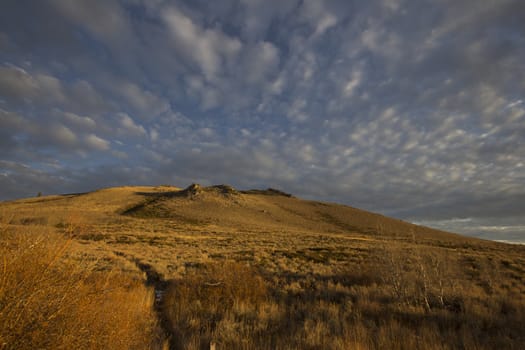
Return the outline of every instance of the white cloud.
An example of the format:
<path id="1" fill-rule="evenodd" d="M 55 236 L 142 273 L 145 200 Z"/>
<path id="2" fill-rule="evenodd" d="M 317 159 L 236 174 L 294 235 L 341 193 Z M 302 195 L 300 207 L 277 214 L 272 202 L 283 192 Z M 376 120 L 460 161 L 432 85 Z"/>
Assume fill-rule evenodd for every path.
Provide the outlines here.
<path id="1" fill-rule="evenodd" d="M 314 149 L 312 145 L 308 144 L 305 145 L 304 145 L 298 150 L 297 154 L 300 159 L 305 162 L 311 162 L 315 160 L 317 160 L 317 158 L 314 153 Z"/>
<path id="2" fill-rule="evenodd" d="M 114 94 L 123 96 L 127 104 L 131 105 L 136 110 L 141 113 L 141 116 L 145 119 L 151 119 L 160 114 L 167 111 L 170 107 L 168 101 L 155 95 L 149 91 L 143 89 L 136 84 L 124 81 L 119 83 L 113 84 L 112 91 Z"/>
<path id="3" fill-rule="evenodd" d="M 73 128 L 86 131 L 94 130 L 96 127 L 96 123 L 92 118 L 85 116 L 81 116 L 74 113 L 68 112 L 64 112 L 62 113 L 64 122 L 65 122 L 73 127 Z"/>
<path id="4" fill-rule="evenodd" d="M 124 113 L 118 113 L 120 129 L 124 135 L 141 136 L 146 135 L 146 131 L 143 126 L 136 123 L 134 121 L 130 116 Z"/>
<path id="5" fill-rule="evenodd" d="M 79 113 L 98 113 L 104 111 L 111 109 L 110 108 L 105 100 L 93 86 L 90 82 L 80 79 L 66 86 L 67 92 L 67 100 L 64 104 L 72 111 L 79 111 Z"/>
<path id="6" fill-rule="evenodd" d="M 288 108 L 287 111 L 287 115 L 290 119 L 298 121 L 305 121 L 308 119 L 308 115 L 306 113 L 305 109 L 307 106 L 307 100 L 303 98 L 296 98 Z"/>
<path id="7" fill-rule="evenodd" d="M 159 139 L 160 133 L 159 135 L 159 131 L 154 128 L 152 128 L 149 133 L 151 141 L 154 142 L 155 142 Z"/>
<path id="8" fill-rule="evenodd" d="M 165 10 L 163 14 L 163 19 L 168 27 L 173 38 L 173 44 L 189 65 L 196 61 L 200 68 L 208 80 L 212 80 L 223 70 L 223 65 L 228 63 L 237 56 L 242 47 L 240 40 L 228 36 L 218 29 L 205 29 L 174 7 Z"/>
<path id="9" fill-rule="evenodd" d="M 87 146 L 94 150 L 99 151 L 105 151 L 109 149 L 110 147 L 110 142 L 99 137 L 94 134 L 88 134 L 85 138 L 85 142 Z"/>
<path id="10" fill-rule="evenodd" d="M 5 97 L 28 102 L 62 103 L 64 99 L 64 93 L 62 85 L 58 79 L 46 74 L 37 73 L 33 75 L 24 69 L 14 65 L 0 66 L 0 93 Z"/>
<path id="11" fill-rule="evenodd" d="M 30 75 L 22 68 L 10 65 L 11 66 L 4 66 L 0 67 L 0 91 L 3 96 L 17 96 L 31 95 L 33 90 L 37 88 L 36 82 L 32 79 Z"/>
<path id="12" fill-rule="evenodd" d="M 198 130 L 198 133 L 203 136 L 207 138 L 213 137 L 215 135 L 215 131 L 212 128 L 206 127 Z"/>
<path id="13" fill-rule="evenodd" d="M 114 157 L 121 159 L 127 159 L 129 158 L 127 153 L 122 151 L 114 150 L 112 150 L 111 153 Z"/>
<path id="14" fill-rule="evenodd" d="M 281 0 L 273 3 L 269 6 L 268 0 L 240 0 L 241 11 L 238 15 L 243 28 L 241 35 L 252 41 L 258 41 L 266 35 L 273 21 L 285 18 L 298 4 L 300 0 Z"/>
<path id="15" fill-rule="evenodd" d="M 361 82 L 362 78 L 362 72 L 360 71 L 354 71 L 351 78 L 345 85 L 343 90 L 343 94 L 345 97 L 349 97 L 353 95 L 354 95 L 355 91 L 359 86 Z"/>
<path id="16" fill-rule="evenodd" d="M 406 39 L 402 38 L 399 34 L 394 31 L 390 31 L 386 29 L 381 21 L 377 20 L 370 20 L 369 24 L 366 28 L 360 35 L 360 44 L 362 45 L 359 49 L 365 49 L 376 55 L 384 57 L 388 59 L 386 63 L 390 66 L 388 67 L 396 65 L 406 52 L 404 52 L 406 43 Z"/>
<path id="17" fill-rule="evenodd" d="M 281 94 L 285 85 L 285 79 L 283 76 L 279 76 L 278 78 L 273 81 L 269 84 L 268 91 L 272 94 Z"/>
<path id="18" fill-rule="evenodd" d="M 10 132 L 15 133 L 22 131 L 27 131 L 32 128 L 29 121 L 25 118 L 16 113 L 11 112 L 0 109 L 0 129 L 12 131 Z"/>
<path id="19" fill-rule="evenodd" d="M 260 83 L 267 80 L 269 75 L 276 69 L 279 62 L 279 49 L 269 42 L 260 42 L 248 48 L 246 53 L 245 51 L 244 76 L 241 78 L 249 83 Z"/>
<path id="20" fill-rule="evenodd" d="M 323 34 L 327 30 L 337 24 L 337 18 L 335 14 L 328 12 L 324 5 L 325 3 L 321 1 L 312 0 L 304 1 L 302 9 L 302 14 L 306 20 L 310 22 L 313 27 L 315 28 L 314 32 L 313 37 L 317 37 Z"/>
<path id="21" fill-rule="evenodd" d="M 334 15 L 330 14 L 324 14 L 317 24 L 316 30 L 314 35 L 319 36 L 317 35 L 322 35 L 326 30 L 332 27 L 337 24 L 337 19 Z"/>
<path id="22" fill-rule="evenodd" d="M 56 142 L 62 146 L 66 146 L 71 147 L 75 145 L 77 138 L 75 134 L 68 128 L 62 125 L 57 125 L 48 130 L 53 142 Z"/>
<path id="23" fill-rule="evenodd" d="M 110 47 L 128 39 L 132 32 L 128 21 L 127 16 L 117 1 L 109 0 L 100 2 L 88 0 L 78 0 L 74 1 L 62 0 L 50 0 L 49 2 L 54 6 L 65 16 L 74 23 L 82 26 L 99 39 L 110 44 Z"/>
<path id="24" fill-rule="evenodd" d="M 518 100 L 511 102 L 507 104 L 506 108 L 510 108 L 523 104 L 523 100 L 519 99 L 521 100 Z"/>
<path id="25" fill-rule="evenodd" d="M 511 111 L 508 115 L 507 120 L 509 123 L 513 123 L 518 121 L 519 120 L 524 119 L 525 115 L 525 108 L 519 108 L 513 107 Z"/>

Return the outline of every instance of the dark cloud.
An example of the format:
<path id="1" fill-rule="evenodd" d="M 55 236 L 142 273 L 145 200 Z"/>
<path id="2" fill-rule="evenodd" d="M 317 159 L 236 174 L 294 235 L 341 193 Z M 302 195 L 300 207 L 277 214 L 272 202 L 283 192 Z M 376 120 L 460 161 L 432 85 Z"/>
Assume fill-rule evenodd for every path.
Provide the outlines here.
<path id="1" fill-rule="evenodd" d="M 223 182 L 242 187 L 281 187 L 302 196 L 341 202 L 467 234 L 506 240 L 523 237 L 525 222 L 520 215 L 525 208 L 525 45 L 525 5 L 515 0 L 450 0 L 352 2 L 344 0 L 224 1 L 113 0 L 104 2 L 53 0 L 37 1 L 4 1 L 0 21 L 0 198 L 6 199 L 46 192 L 74 192 L 121 184 L 171 183 L 182 186 L 194 181 L 210 184 Z"/>

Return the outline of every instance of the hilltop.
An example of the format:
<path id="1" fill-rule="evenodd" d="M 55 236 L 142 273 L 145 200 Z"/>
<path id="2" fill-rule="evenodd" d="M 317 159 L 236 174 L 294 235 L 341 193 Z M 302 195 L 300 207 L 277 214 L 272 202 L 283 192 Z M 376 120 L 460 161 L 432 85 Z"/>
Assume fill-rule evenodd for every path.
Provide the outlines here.
<path id="1" fill-rule="evenodd" d="M 4 224 L 4 247 L 13 247 L 11 234 L 36 236 L 65 235 L 69 243 L 60 259 L 73 266 L 88 266 L 99 274 L 118 273 L 140 282 L 145 289 L 158 296 L 154 306 L 163 337 L 173 349 L 209 347 L 211 341 L 217 342 L 219 348 L 273 348 L 346 349 L 350 343 L 355 348 L 418 348 L 423 349 L 521 347 L 525 341 L 520 325 L 525 309 L 525 247 L 482 240 L 427 228 L 344 205 L 301 199 L 280 190 L 239 190 L 227 185 L 205 186 L 193 184 L 185 188 L 170 186 L 128 186 L 103 189 L 91 192 L 38 197 L 0 203 L 0 215 Z"/>
<path id="2" fill-rule="evenodd" d="M 92 225 L 96 222 L 127 221 L 133 219 L 142 222 L 147 219 L 161 223 L 170 221 L 177 225 L 189 225 L 200 230 L 206 227 L 222 228 L 226 230 L 271 230 L 345 234 L 349 237 L 394 237 L 408 239 L 416 235 L 419 239 L 440 240 L 459 242 L 483 243 L 483 241 L 425 227 L 416 225 L 344 205 L 300 199 L 282 191 L 274 189 L 241 191 L 227 185 L 220 185 L 205 187 L 193 184 L 184 189 L 170 186 L 130 186 L 110 188 L 84 193 L 57 195 L 32 198 L 0 203 L 0 207 L 6 212 L 11 211 L 15 214 L 11 221 L 21 223 L 42 223 L 55 225 L 73 215 L 84 223 Z"/>

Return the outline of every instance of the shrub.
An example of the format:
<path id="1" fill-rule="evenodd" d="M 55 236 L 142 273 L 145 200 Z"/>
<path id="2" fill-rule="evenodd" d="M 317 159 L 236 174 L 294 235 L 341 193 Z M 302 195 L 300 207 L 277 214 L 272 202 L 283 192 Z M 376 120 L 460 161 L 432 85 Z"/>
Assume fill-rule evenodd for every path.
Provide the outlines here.
<path id="1" fill-rule="evenodd" d="M 244 314 L 254 312 L 258 304 L 266 299 L 266 288 L 264 280 L 252 267 L 236 262 L 228 262 L 221 264 L 217 263 L 204 266 L 193 270 L 180 280 L 172 281 L 167 290 L 164 300 L 164 310 L 176 343 L 181 348 L 187 344 L 196 343 L 208 344 L 212 339 L 221 337 L 216 332 L 217 325 L 231 313 L 242 309 Z"/>
<path id="2" fill-rule="evenodd" d="M 57 234 L 49 233 L 8 232 L 4 228 L 0 235 L 0 329 L 0 349 L 148 349 L 159 345 L 161 341 L 158 335 L 155 315 L 152 306 L 153 300 L 152 291 L 146 289 L 141 281 L 117 272 L 94 272 L 86 262 L 73 261 L 67 257 L 72 241 Z"/>

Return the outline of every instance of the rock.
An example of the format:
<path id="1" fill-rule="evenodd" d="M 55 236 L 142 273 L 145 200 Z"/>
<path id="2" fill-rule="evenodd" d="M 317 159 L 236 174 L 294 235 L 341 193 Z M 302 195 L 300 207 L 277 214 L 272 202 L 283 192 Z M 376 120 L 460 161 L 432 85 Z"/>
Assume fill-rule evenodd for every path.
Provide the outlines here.
<path id="1" fill-rule="evenodd" d="M 203 189 L 201 185 L 194 183 L 193 183 L 185 189 L 183 191 L 184 194 L 189 197 L 195 196 L 201 193 L 202 193 Z"/>
<path id="2" fill-rule="evenodd" d="M 210 187 L 212 188 L 219 191 L 222 194 L 238 194 L 238 191 L 234 188 L 233 187 L 228 185 L 223 184 L 221 185 L 217 185 Z"/>

